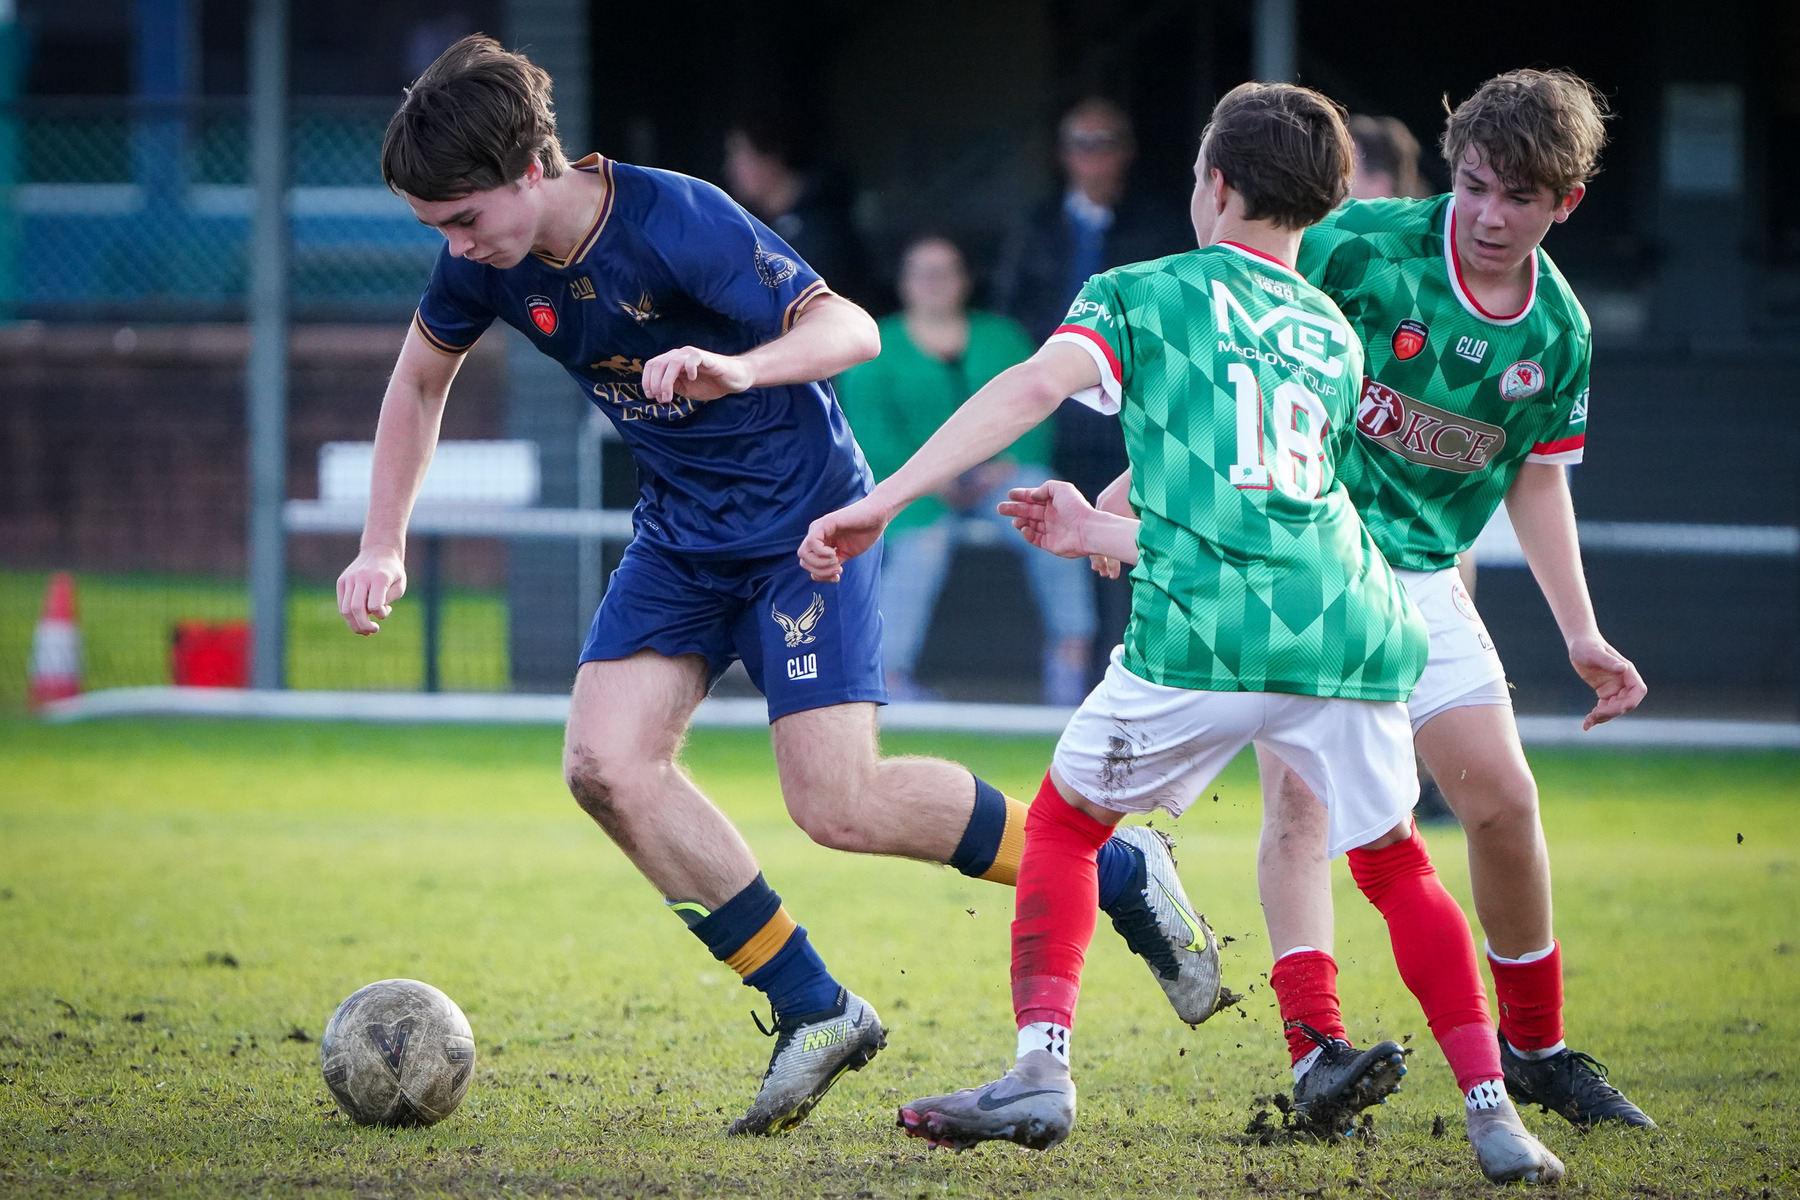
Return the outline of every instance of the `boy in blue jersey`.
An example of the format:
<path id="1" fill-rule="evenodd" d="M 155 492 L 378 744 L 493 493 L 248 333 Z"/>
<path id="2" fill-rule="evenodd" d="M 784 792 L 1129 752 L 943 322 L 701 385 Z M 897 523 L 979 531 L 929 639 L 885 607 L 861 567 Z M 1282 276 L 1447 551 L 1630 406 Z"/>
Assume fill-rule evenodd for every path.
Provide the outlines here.
<path id="1" fill-rule="evenodd" d="M 710 950 L 770 999 L 777 1043 L 757 1099 L 732 1133 L 774 1133 L 798 1124 L 844 1071 L 861 1068 L 886 1042 L 875 1010 L 838 983 L 764 878 L 742 838 L 675 761 L 696 705 L 735 658 L 767 697 L 775 755 L 789 813 L 820 844 L 949 864 L 972 876 L 1014 883 L 1026 809 L 956 764 L 928 758 L 881 759 L 873 710 L 885 700 L 876 593 L 880 556 L 871 553 L 834 584 L 815 584 L 793 557 L 811 519 L 864 496 L 870 477 L 826 378 L 878 352 L 874 321 L 832 291 L 781 239 L 714 187 L 691 178 L 590 157 L 570 166 L 557 143 L 548 75 L 490 39 L 475 35 L 450 48 L 410 89 L 383 143 L 383 177 L 446 240 L 382 404 L 362 552 L 339 579 L 339 609 L 353 632 L 371 635 L 405 589 L 405 529 L 461 356 L 498 317 L 563 366 L 631 446 L 641 476 L 634 537 L 613 577 L 580 656 L 563 761 L 571 792 Z M 1159 898 L 1181 892 L 1165 843 L 1148 832 L 1110 857 L 1111 914 L 1188 1020 L 1205 1019 L 1217 994 L 1216 951 L 1193 952 L 1184 918 Z"/>

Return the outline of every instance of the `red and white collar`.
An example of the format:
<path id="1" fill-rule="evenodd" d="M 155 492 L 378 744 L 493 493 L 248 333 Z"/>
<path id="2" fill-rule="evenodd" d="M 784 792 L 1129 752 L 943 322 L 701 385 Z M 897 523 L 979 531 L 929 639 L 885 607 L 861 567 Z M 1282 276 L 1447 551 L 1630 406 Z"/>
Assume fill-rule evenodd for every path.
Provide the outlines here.
<path id="1" fill-rule="evenodd" d="M 1479 319 L 1498 326 L 1509 326 L 1517 324 L 1529 315 L 1535 303 L 1539 276 L 1538 252 L 1535 247 L 1530 256 L 1530 286 L 1525 304 L 1515 314 L 1499 315 L 1489 312 L 1477 302 L 1464 285 L 1459 257 L 1455 248 L 1455 201 L 1453 197 L 1446 204 L 1443 239 L 1445 264 L 1451 290 L 1465 310 Z"/>
<path id="2" fill-rule="evenodd" d="M 1271 255 L 1233 241 L 1220 241 L 1213 244 L 1217 246 L 1228 248 L 1240 254 L 1253 258 L 1263 265 L 1272 266 L 1298 278 L 1303 278 L 1294 268 Z"/>

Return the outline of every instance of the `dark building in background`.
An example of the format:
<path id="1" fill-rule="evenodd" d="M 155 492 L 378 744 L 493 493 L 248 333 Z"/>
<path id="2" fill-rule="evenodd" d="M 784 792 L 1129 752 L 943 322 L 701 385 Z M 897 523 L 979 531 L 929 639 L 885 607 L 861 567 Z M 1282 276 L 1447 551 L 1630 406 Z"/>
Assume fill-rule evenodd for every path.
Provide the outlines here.
<path id="1" fill-rule="evenodd" d="M 884 5 L 782 4 L 581 5 L 565 0 L 292 1 L 295 112 L 318 137 L 294 164 L 319 214 L 296 214 L 296 310 L 309 319 L 405 320 L 430 246 L 370 225 L 372 153 L 399 90 L 437 46 L 479 27 L 557 64 L 559 103 L 575 154 L 589 150 L 724 182 L 722 155 L 734 113 L 790 105 L 818 132 L 818 152 L 850 189 L 849 209 L 879 283 L 905 236 L 927 227 L 955 235 L 986 274 L 1007 232 L 1054 183 L 1055 118 L 1082 95 L 1107 94 L 1130 112 L 1138 137 L 1137 183 L 1183 203 L 1199 128 L 1216 95 L 1249 76 L 1259 48 L 1254 0 L 1197 3 L 1148 0 L 898 0 Z M 1577 215 L 1545 243 L 1586 304 L 1595 326 L 1593 444 L 1573 483 L 1582 519 L 1792 528 L 1800 514 L 1794 371 L 1800 358 L 1800 114 L 1800 6 L 1768 0 L 1581 4 L 1508 24 L 1487 13 L 1459 24 L 1440 6 L 1409 0 L 1367 7 L 1294 0 L 1296 76 L 1359 111 L 1401 117 L 1421 139 L 1434 184 L 1447 182 L 1432 152 L 1444 109 L 1495 72 L 1523 65 L 1568 67 L 1598 82 L 1617 111 L 1604 167 Z M 1654 706 L 1672 689 L 1757 706 L 1794 694 L 1800 619 L 1795 557 L 1592 553 L 1587 563 L 1606 630 L 1646 671 Z M 77 106 L 116 96 L 217 103 L 244 91 L 245 0 L 18 0 L 17 20 L 28 41 L 23 105 Z M 86 261 L 95 288 L 63 303 L 49 289 L 78 271 L 21 271 L 14 315 L 69 319 L 237 320 L 229 226 L 237 177 L 203 177 L 209 272 Z M 28 241 L 39 202 L 47 219 L 79 201 L 103 224 L 139 185 L 146 204 L 179 200 L 145 141 L 118 130 L 66 157 L 56 138 L 25 136 L 18 222 Z M 994 615 L 1017 567 L 974 551 L 954 573 L 947 598 L 959 619 L 941 622 L 920 669 L 943 677 L 1031 678 L 1038 660 L 1030 636 Z M 1526 571 L 1484 574 L 1483 608 L 1523 694 L 1565 708 L 1577 687 Z M 504 426 L 546 446 L 546 503 L 575 503 L 574 453 L 582 412 L 574 391 L 519 364 Z M 609 504 L 628 500 L 629 466 L 611 446 L 606 463 Z M 554 624 L 573 624 L 589 586 L 572 576 Z M 230 142 L 224 127 L 189 134 L 193 147 Z M 513 651 L 552 670 L 561 650 Z M 573 21 L 588 30 L 577 42 L 555 33 Z M 653 49 L 680 45 L 678 63 Z"/>

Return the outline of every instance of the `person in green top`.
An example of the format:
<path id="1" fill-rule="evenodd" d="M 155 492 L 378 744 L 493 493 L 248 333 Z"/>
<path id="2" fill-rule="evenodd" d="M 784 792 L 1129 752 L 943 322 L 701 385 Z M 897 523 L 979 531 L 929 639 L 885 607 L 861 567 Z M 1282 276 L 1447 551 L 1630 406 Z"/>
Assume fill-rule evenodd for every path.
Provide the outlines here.
<path id="1" fill-rule="evenodd" d="M 1071 707 L 1080 703 L 1096 620 L 1092 590 L 1082 563 L 1029 552 L 996 509 L 1012 487 L 1041 485 L 1049 476 L 1052 431 L 1047 424 L 1026 432 L 1005 452 L 965 473 L 940 493 L 924 497 L 892 522 L 886 536 L 879 598 L 884 623 L 883 652 L 890 695 L 897 700 L 928 695 L 913 681 L 913 672 L 963 524 L 968 517 L 987 521 L 1002 533 L 996 544 L 1020 551 L 1044 629 L 1043 698 L 1047 703 Z M 874 476 L 879 480 L 895 472 L 966 399 L 1000 372 L 1029 358 L 1035 349 L 1022 329 L 1008 318 L 966 307 L 972 284 L 960 249 L 945 237 L 929 235 L 914 240 L 904 252 L 898 288 L 904 308 L 880 322 L 883 350 L 878 358 L 854 367 L 838 379 L 838 395 Z"/>

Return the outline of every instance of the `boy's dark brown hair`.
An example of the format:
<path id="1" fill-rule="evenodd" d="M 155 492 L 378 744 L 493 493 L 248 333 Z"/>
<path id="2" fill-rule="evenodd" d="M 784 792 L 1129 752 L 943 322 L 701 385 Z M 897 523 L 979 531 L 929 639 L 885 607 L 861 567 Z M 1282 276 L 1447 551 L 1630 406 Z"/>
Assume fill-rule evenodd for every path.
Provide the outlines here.
<path id="1" fill-rule="evenodd" d="M 1504 184 L 1512 187 L 1547 188 L 1560 199 L 1598 173 L 1599 156 L 1606 139 L 1604 122 L 1610 114 L 1605 97 L 1588 81 L 1568 71 L 1520 69 L 1492 78 L 1452 111 L 1446 95 L 1444 102 L 1449 118 L 1439 147 L 1454 174 L 1470 150 L 1476 148 Z"/>
<path id="2" fill-rule="evenodd" d="M 1220 171 L 1228 185 L 1243 197 L 1246 218 L 1269 221 L 1285 229 L 1302 229 L 1324 219 L 1348 194 L 1353 180 L 1353 150 L 1342 107 L 1316 91 L 1292 84 L 1250 82 L 1237 86 L 1220 99 L 1201 138 L 1202 166 Z"/>
<path id="3" fill-rule="evenodd" d="M 552 81 L 545 71 L 483 34 L 471 34 L 451 46 L 416 80 L 387 126 L 381 154 L 382 175 L 389 188 L 426 201 L 446 201 L 509 184 L 523 176 L 533 161 L 540 163 L 545 177 L 559 177 L 568 165 L 558 140 L 551 100 Z"/>

